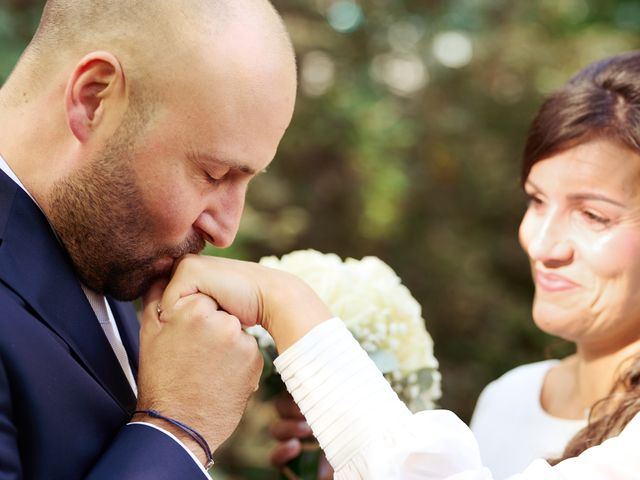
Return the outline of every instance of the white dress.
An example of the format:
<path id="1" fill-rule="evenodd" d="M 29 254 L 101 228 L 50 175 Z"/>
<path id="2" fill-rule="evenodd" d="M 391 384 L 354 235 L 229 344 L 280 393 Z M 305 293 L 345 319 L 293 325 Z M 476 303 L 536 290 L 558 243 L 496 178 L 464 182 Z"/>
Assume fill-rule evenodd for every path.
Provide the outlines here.
<path id="1" fill-rule="evenodd" d="M 495 477 L 504 478 L 524 470 L 536 458 L 552 459 L 560 457 L 570 439 L 587 424 L 587 420 L 571 420 L 554 417 L 543 410 L 540 402 L 542 386 L 547 373 L 559 360 L 549 360 L 516 367 L 485 387 L 478 400 L 470 426 L 479 445 L 483 464 L 489 468 Z"/>
<path id="2" fill-rule="evenodd" d="M 317 326 L 276 359 L 275 364 L 291 394 L 305 416 L 335 471 L 334 480 L 490 480 L 496 478 L 482 463 L 478 445 L 470 429 L 451 412 L 444 410 L 425 411 L 412 415 L 339 319 L 333 319 Z M 625 428 L 620 435 L 586 451 L 578 457 L 566 460 L 552 467 L 544 460 L 535 460 L 521 473 L 509 478 L 513 480 L 640 480 L 640 413 Z"/>

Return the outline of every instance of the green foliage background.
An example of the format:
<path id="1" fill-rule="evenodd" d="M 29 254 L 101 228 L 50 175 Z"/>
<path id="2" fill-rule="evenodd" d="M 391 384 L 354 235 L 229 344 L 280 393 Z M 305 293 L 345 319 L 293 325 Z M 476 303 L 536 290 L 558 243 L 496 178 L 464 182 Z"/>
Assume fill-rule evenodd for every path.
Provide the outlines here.
<path id="1" fill-rule="evenodd" d="M 519 161 L 527 127 L 543 97 L 591 60 L 639 47 L 640 2 L 605 0 L 359 0 L 273 0 L 290 30 L 300 65 L 301 84 L 295 117 L 269 173 L 257 179 L 250 190 L 246 214 L 237 240 L 230 250 L 214 253 L 255 260 L 266 254 L 282 254 L 294 249 L 311 248 L 353 257 L 375 254 L 391 265 L 420 302 L 441 364 L 444 394 L 441 404 L 468 419 L 482 385 L 513 366 L 545 357 L 555 341 L 537 331 L 530 319 L 531 285 L 527 263 L 517 244 L 517 226 L 525 204 L 519 189 Z M 0 82 L 8 75 L 37 24 L 44 0 L 0 0 Z M 267 459 L 255 453 L 256 437 L 243 427 L 217 463 L 227 468 L 230 478 L 274 478 L 264 467 Z M 441 33 L 458 31 L 472 44 L 471 62 L 453 69 L 442 64 L 434 48 Z M 254 416 L 270 415 L 263 407 L 251 407 Z M 425 86 L 406 90 L 416 76 Z M 568 348 L 562 346 L 551 354 L 560 354 Z"/>

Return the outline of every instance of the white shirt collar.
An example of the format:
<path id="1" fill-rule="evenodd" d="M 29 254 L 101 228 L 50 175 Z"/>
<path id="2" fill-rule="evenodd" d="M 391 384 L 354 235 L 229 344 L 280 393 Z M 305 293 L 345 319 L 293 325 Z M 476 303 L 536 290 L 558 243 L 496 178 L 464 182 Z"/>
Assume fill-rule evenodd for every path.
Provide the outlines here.
<path id="1" fill-rule="evenodd" d="M 19 179 L 15 173 L 8 164 L 3 158 L 0 154 L 0 169 L 12 179 L 23 191 L 29 195 L 31 199 L 35 201 L 33 197 Z"/>

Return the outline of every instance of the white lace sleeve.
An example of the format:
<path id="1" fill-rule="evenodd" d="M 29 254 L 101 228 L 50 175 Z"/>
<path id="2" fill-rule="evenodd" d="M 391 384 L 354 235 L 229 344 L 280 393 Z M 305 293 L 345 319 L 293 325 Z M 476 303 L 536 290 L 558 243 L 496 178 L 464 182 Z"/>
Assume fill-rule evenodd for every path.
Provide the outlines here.
<path id="1" fill-rule="evenodd" d="M 398 398 L 387 382 L 339 319 L 333 319 L 320 325 L 276 359 L 276 366 L 294 399 L 307 419 L 335 471 L 335 480 L 372 479 L 458 479 L 477 480 L 490 478 L 489 472 L 482 467 L 476 443 L 468 427 L 451 412 L 443 410 L 424 412 L 414 416 Z M 461 472 L 466 472 L 464 477 L 456 476 Z"/>
<path id="2" fill-rule="evenodd" d="M 333 319 L 318 326 L 276 359 L 276 366 L 294 399 L 307 419 L 335 471 L 335 480 L 491 480 L 491 473 L 482 464 L 477 443 L 468 427 L 454 413 L 444 410 L 425 411 L 412 415 L 339 319 Z M 536 460 L 523 472 L 510 480 L 640 480 L 640 456 L 636 452 L 640 439 L 640 416 L 638 414 L 621 435 L 585 452 L 581 456 L 552 467 L 543 460 Z"/>

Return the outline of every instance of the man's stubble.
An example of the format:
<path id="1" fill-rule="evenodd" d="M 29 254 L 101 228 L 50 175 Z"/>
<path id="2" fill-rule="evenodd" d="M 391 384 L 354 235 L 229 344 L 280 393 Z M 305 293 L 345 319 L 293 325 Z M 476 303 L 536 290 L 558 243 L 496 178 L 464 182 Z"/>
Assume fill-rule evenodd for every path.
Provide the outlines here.
<path id="1" fill-rule="evenodd" d="M 75 269 L 82 283 L 95 292 L 106 294 L 120 300 L 132 300 L 143 294 L 153 282 L 170 274 L 171 266 L 158 267 L 158 260 L 167 257 L 178 258 L 188 253 L 197 253 L 204 248 L 204 239 L 195 232 L 178 245 L 168 247 L 159 245 L 155 226 L 151 214 L 144 201 L 132 163 L 135 154 L 136 144 L 144 125 L 137 117 L 130 115 L 116 132 L 99 155 L 77 171 L 54 184 L 47 200 L 49 221 L 70 256 Z"/>

